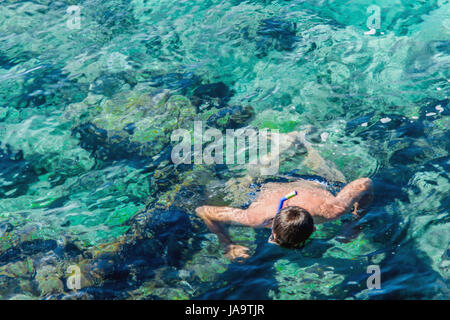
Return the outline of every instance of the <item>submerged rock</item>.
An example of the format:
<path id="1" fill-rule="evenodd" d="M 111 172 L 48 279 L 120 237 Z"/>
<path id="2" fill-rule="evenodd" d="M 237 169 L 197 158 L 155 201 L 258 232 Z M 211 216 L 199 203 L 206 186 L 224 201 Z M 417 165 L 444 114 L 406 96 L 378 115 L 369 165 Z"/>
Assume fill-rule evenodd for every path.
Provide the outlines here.
<path id="1" fill-rule="evenodd" d="M 7 222 L 3 222 L 1 223 L 0 224 L 0 238 L 7 238 L 11 231 L 13 231 L 14 227 L 13 225 Z"/>
<path id="2" fill-rule="evenodd" d="M 12 288 L 16 288 L 19 287 L 19 283 L 18 279 L 0 274 L 0 298 L 8 296 L 10 293 L 11 295 Z"/>
<path id="3" fill-rule="evenodd" d="M 186 73 L 182 73 L 174 72 L 175 73 L 170 73 L 152 76 L 149 81 L 152 86 L 172 90 L 176 92 L 180 92 L 182 94 L 186 94 L 189 87 L 193 86 L 198 83 L 200 79 L 191 72 Z"/>
<path id="4" fill-rule="evenodd" d="M 205 120 L 207 125 L 222 129 L 230 129 L 242 127 L 253 117 L 255 112 L 251 106 L 229 106 L 225 104 L 232 92 L 223 82 L 199 86 L 194 92 L 193 100 L 194 104 L 185 96 L 174 94 L 167 90 L 139 87 L 132 91 L 118 93 L 110 99 L 101 98 L 91 95 L 83 103 L 69 106 L 65 114 L 66 119 L 76 121 L 75 116 L 82 114 L 84 119 L 73 128 L 73 135 L 79 137 L 81 147 L 92 152 L 96 158 L 106 161 L 110 160 L 133 159 L 148 159 L 154 157 L 168 159 L 172 144 L 169 136 L 177 129 L 185 129 L 189 131 L 193 131 L 195 120 Z M 197 108 L 200 104 L 203 110 L 199 113 Z M 151 164 L 148 166 L 156 168 L 157 164 Z M 193 105 L 197 102 L 197 107 Z"/>
<path id="5" fill-rule="evenodd" d="M 245 125 L 255 114 L 254 109 L 250 106 L 234 106 L 230 107 L 225 107 L 219 110 L 207 119 L 207 125 L 217 128 L 226 129 L 234 129 L 239 128 Z"/>
<path id="6" fill-rule="evenodd" d="M 213 107 L 220 108 L 224 106 L 229 100 L 234 93 L 225 83 L 221 82 L 206 84 L 201 85 L 194 90 L 192 100 L 195 106 L 202 110 L 209 109 Z"/>
<path id="7" fill-rule="evenodd" d="M 170 145 L 170 136 L 173 131 L 179 128 L 184 128 L 190 130 L 193 126 L 193 121 L 196 115 L 196 111 L 188 98 L 180 95 L 171 95 L 168 90 L 154 90 L 150 93 L 141 93 L 137 91 L 118 94 L 111 99 L 102 101 L 97 108 L 97 112 L 89 118 L 87 122 L 79 125 L 74 129 L 74 134 L 79 135 L 82 147 L 91 150 L 98 158 L 114 160 L 132 157 L 153 157 Z"/>
<path id="8" fill-rule="evenodd" d="M 57 242 L 54 240 L 50 240 L 36 239 L 38 240 L 27 241 L 19 243 L 17 246 L 8 249 L 0 254 L 0 263 L 4 263 L 13 261 L 17 261 L 25 257 L 37 254 L 37 253 L 44 252 L 55 249 L 57 246 Z"/>
<path id="9" fill-rule="evenodd" d="M 197 97 L 202 99 L 207 98 L 218 98 L 225 99 L 229 98 L 232 94 L 233 93 L 225 83 L 221 82 L 216 82 L 218 83 L 204 84 L 195 89 L 193 95 Z"/>
<path id="10" fill-rule="evenodd" d="M 83 299 L 87 295 L 96 299 L 109 298 L 127 298 L 127 290 L 134 289 L 141 285 L 142 281 L 146 281 L 155 278 L 157 268 L 174 267 L 180 267 L 189 257 L 186 253 L 189 246 L 189 240 L 192 236 L 192 225 L 186 212 L 179 208 L 171 207 L 167 209 L 157 209 L 144 212 L 132 219 L 130 231 L 116 242 L 98 246 L 85 253 L 85 257 L 92 256 L 78 263 L 82 276 L 82 288 L 79 295 L 64 295 L 64 299 Z M 51 282 L 44 277 L 42 287 L 48 292 L 59 288 L 56 282 Z"/>
<path id="11" fill-rule="evenodd" d="M 258 27 L 256 42 L 257 40 L 258 56 L 263 58 L 271 48 L 273 48 L 278 51 L 290 51 L 294 49 L 295 44 L 299 39 L 296 34 L 297 26 L 295 22 L 291 23 L 291 22 L 281 20 L 273 18 L 269 18 L 261 21 Z"/>
<path id="12" fill-rule="evenodd" d="M 67 241 L 63 242 L 58 242 L 54 240 L 50 240 L 36 239 L 38 240 L 19 242 L 16 246 L 5 251 L 0 254 L 0 278 L 3 277 L 2 290 L 0 290 L 0 298 L 19 299 L 17 288 L 20 288 L 20 292 L 26 296 L 33 299 L 39 298 L 43 299 L 54 298 L 70 289 L 65 286 L 66 280 L 65 273 L 68 266 L 77 264 L 83 253 L 81 250 L 77 249 L 77 254 L 73 254 L 75 245 Z"/>
<path id="13" fill-rule="evenodd" d="M 64 288 L 63 282 L 60 279 L 60 275 L 56 267 L 49 265 L 44 265 L 41 269 L 37 270 L 36 274 L 35 279 L 38 283 L 39 288 L 41 291 L 41 296 L 45 296 L 51 294 L 55 294 L 63 292 Z"/>
<path id="14" fill-rule="evenodd" d="M 15 197 L 25 193 L 28 188 L 28 184 L 36 179 L 37 177 L 30 164 L 23 157 L 23 152 L 20 150 L 15 152 L 11 150 L 10 146 L 6 143 L 6 149 L 0 148 L 0 191 L 3 195 L 3 197 Z M 1 227 L 0 232 L 1 234 Z"/>

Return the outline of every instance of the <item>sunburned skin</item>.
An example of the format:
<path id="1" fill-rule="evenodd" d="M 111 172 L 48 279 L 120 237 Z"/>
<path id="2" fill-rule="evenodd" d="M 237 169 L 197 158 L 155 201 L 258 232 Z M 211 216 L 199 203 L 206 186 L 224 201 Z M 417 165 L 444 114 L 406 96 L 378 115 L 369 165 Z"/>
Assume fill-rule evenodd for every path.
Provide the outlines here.
<path id="1" fill-rule="evenodd" d="M 366 208 L 373 199 L 372 182 L 369 178 L 360 178 L 348 184 L 335 196 L 319 183 L 301 179 L 297 181 L 288 183 L 270 183 L 264 184 L 258 197 L 247 209 L 213 206 L 201 206 L 196 209 L 197 215 L 203 219 L 210 231 L 216 234 L 227 249 L 226 255 L 231 259 L 248 257 L 247 248 L 232 243 L 224 226 L 226 224 L 237 224 L 257 228 L 270 228 L 273 219 L 277 211 L 279 200 L 287 194 L 296 189 L 298 195 L 286 201 L 284 206 L 298 206 L 307 210 L 313 218 L 315 225 L 336 219 L 344 214 L 350 212 L 352 208 Z"/>

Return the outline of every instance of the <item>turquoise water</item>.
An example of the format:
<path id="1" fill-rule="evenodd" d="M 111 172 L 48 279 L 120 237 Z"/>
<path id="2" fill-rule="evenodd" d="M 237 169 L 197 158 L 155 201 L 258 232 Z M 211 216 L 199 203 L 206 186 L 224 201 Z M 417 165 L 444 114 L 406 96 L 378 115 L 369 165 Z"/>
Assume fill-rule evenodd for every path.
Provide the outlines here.
<path id="1" fill-rule="evenodd" d="M 196 1 L 143 0 L 31 1 L 2 0 L 0 8 L 0 299 L 13 299 L 448 299 L 450 295 L 449 162 L 450 4 L 448 0 L 408 0 Z M 348 181 L 368 175 L 375 183 L 375 203 L 367 215 L 357 221 L 349 215 L 320 227 L 302 252 L 280 249 L 266 244 L 268 230 L 229 229 L 234 240 L 249 246 L 253 255 L 245 264 L 231 263 L 223 256 L 217 239 L 194 214 L 194 207 L 205 204 L 245 205 L 251 196 L 236 189 L 236 182 L 246 174 L 246 168 L 220 165 L 174 165 L 170 160 L 170 133 L 177 128 L 191 129 L 195 118 L 219 129 L 244 127 L 277 129 L 286 133 L 313 127 L 307 138 L 324 159 L 334 163 Z M 321 175 L 304 164 L 305 153 L 283 158 L 279 175 Z M 368 265 L 380 265 L 381 290 L 369 290 L 366 284 Z M 80 266 L 83 289 L 74 291 L 67 287 L 69 265 Z M 380 11 L 379 26 L 372 19 L 374 4 Z M 376 26 L 374 34 L 367 34 L 370 25 Z"/>

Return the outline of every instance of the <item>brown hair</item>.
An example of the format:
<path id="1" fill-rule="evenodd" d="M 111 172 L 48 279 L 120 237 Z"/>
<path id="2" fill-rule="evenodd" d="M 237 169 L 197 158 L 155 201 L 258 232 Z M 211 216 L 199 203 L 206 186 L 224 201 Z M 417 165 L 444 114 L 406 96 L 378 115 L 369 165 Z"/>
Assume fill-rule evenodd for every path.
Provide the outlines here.
<path id="1" fill-rule="evenodd" d="M 274 240 L 278 245 L 289 248 L 297 248 L 306 240 L 310 237 L 314 230 L 314 225 L 312 216 L 305 209 L 295 206 L 290 206 L 282 209 L 274 218 L 272 230 L 275 236 Z"/>

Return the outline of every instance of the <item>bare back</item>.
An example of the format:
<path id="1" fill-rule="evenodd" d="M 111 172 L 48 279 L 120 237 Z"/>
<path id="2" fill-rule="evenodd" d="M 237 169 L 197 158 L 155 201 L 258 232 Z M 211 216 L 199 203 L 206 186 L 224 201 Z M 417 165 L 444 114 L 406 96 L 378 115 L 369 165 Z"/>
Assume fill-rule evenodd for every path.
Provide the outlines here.
<path id="1" fill-rule="evenodd" d="M 268 183 L 263 185 L 260 193 L 256 200 L 246 210 L 254 225 L 264 225 L 275 216 L 279 203 L 280 199 L 289 193 L 295 190 L 298 192 L 298 195 L 286 201 L 284 206 L 298 206 L 307 210 L 313 217 L 316 223 L 324 222 L 321 216 L 321 206 L 327 201 L 331 201 L 335 199 L 333 195 L 328 191 L 325 186 L 317 182 L 302 179 L 288 183 Z"/>

